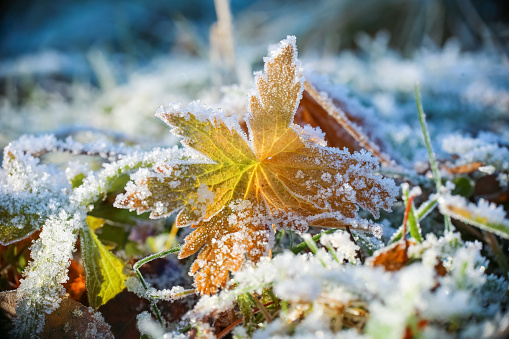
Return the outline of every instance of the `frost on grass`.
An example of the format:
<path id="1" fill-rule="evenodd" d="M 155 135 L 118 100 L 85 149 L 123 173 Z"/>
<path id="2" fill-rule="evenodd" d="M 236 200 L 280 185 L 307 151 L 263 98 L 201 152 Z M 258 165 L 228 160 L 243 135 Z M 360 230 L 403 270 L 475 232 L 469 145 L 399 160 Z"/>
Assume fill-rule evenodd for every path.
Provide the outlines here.
<path id="1" fill-rule="evenodd" d="M 505 238 L 509 238 L 509 219 L 506 218 L 506 213 L 503 206 L 498 206 L 483 199 L 479 199 L 477 204 L 470 202 L 461 196 L 455 195 L 445 194 L 440 196 L 439 200 L 439 207 L 441 212 L 452 217 L 498 235 Z"/>
<path id="2" fill-rule="evenodd" d="M 314 336 L 321 331 L 325 337 L 388 338 L 401 338 L 410 330 L 413 335 L 448 338 L 463 337 L 474 338 L 488 328 L 493 335 L 504 328 L 504 322 L 493 323 L 493 318 L 506 319 L 509 314 L 501 312 L 506 302 L 504 295 L 508 286 L 508 280 L 484 273 L 489 262 L 481 255 L 481 243 L 463 242 L 457 233 L 449 233 L 439 239 L 431 234 L 420 244 L 409 244 L 411 263 L 394 272 L 387 272 L 379 268 L 363 265 L 344 264 L 335 260 L 321 248 L 322 254 L 312 255 L 296 255 L 286 252 L 270 260 L 264 258 L 255 266 L 246 267 L 235 273 L 230 283 L 231 289 L 224 290 L 213 296 L 204 296 L 186 317 L 195 321 L 198 328 L 211 316 L 232 308 L 240 296 L 246 293 L 262 295 L 264 290 L 270 289 L 281 302 L 287 302 L 286 311 L 281 310 L 277 319 L 256 328 L 251 336 L 255 338 L 276 335 L 281 338 Z M 465 324 L 453 333 L 445 332 L 444 327 L 459 323 Z M 437 263 L 443 263 L 445 271 L 437 272 Z M 245 333 L 245 329 L 236 331 L 239 335 Z M 326 245 L 333 242 L 329 239 L 323 241 Z M 337 241 L 346 242 L 340 235 Z M 420 327 L 412 327 L 418 323 Z"/>
<path id="3" fill-rule="evenodd" d="M 57 308 L 62 298 L 65 294 L 65 288 L 61 285 L 68 280 L 67 272 L 77 238 L 77 230 L 82 227 L 85 215 L 84 211 L 76 210 L 71 215 L 62 210 L 56 215 L 49 217 L 44 224 L 39 239 L 30 247 L 32 260 L 24 271 L 24 276 L 17 291 L 18 299 L 16 310 L 17 316 L 14 321 L 16 337 L 30 336 L 41 331 L 44 324 L 44 315 L 51 312 Z"/>
<path id="4" fill-rule="evenodd" d="M 347 151 L 324 146 L 323 133 L 293 124 L 294 116 L 302 95 L 304 79 L 297 56 L 295 37 L 288 37 L 266 58 L 264 72 L 257 72 L 255 78 L 256 87 L 249 96 L 246 118 L 248 136 L 234 117 L 226 117 L 223 112 L 203 106 L 196 102 L 186 106 L 175 104 L 159 109 L 156 115 L 171 126 L 174 134 L 183 138 L 182 145 L 199 153 L 194 159 L 162 163 L 134 174 L 126 187 L 126 193 L 117 197 L 115 206 L 137 210 L 138 212 L 151 211 L 151 218 L 164 217 L 179 211 L 176 222 L 179 227 L 192 225 L 195 231 L 186 238 L 179 258 L 184 258 L 202 249 L 191 268 L 197 289 L 203 294 L 216 293 L 218 286 L 225 286 L 230 271 L 237 271 L 246 259 L 256 262 L 273 247 L 274 228 L 305 232 L 309 226 L 342 227 L 348 226 L 370 232 L 375 231 L 371 223 L 363 221 L 358 217 L 359 206 L 378 218 L 380 209 L 389 210 L 398 191 L 393 181 L 376 174 L 379 167 L 377 160 L 364 151 L 352 154 Z"/>
<path id="5" fill-rule="evenodd" d="M 92 209 L 94 203 L 105 198 L 117 179 L 135 169 L 173 158 L 184 159 L 189 153 L 175 148 L 166 150 L 156 149 L 149 152 L 142 152 L 134 148 L 113 144 L 100 138 L 93 142 L 84 144 L 70 139 L 61 140 L 52 135 L 44 135 L 39 137 L 24 136 L 5 147 L 0 180 L 0 243 L 10 244 L 27 237 L 42 228 L 40 235 L 31 247 L 31 259 L 25 270 L 17 292 L 18 297 L 13 335 L 17 337 L 36 336 L 41 330 L 44 323 L 45 315 L 56 309 L 65 293 L 63 285 L 67 280 L 67 271 L 74 251 L 79 230 L 86 226 L 86 211 Z M 69 155 L 85 155 L 102 158 L 107 162 L 95 173 L 85 166 L 77 166 L 75 161 L 69 161 L 67 167 L 41 163 L 40 157 L 51 152 L 63 152 Z M 83 248 L 82 256 L 94 252 L 92 248 Z M 83 176 L 82 180 L 75 181 L 76 176 Z M 101 294 L 101 285 L 96 290 Z M 87 271 L 88 279 L 91 272 Z"/>
<path id="6" fill-rule="evenodd" d="M 455 134 L 447 137 L 443 140 L 442 148 L 450 154 L 457 157 L 449 170 L 452 172 L 471 172 L 478 170 L 487 174 L 492 174 L 496 172 L 501 186 L 507 186 L 507 180 L 509 173 L 509 151 L 507 147 L 507 141 L 491 133 L 480 133 L 477 138 Z"/>

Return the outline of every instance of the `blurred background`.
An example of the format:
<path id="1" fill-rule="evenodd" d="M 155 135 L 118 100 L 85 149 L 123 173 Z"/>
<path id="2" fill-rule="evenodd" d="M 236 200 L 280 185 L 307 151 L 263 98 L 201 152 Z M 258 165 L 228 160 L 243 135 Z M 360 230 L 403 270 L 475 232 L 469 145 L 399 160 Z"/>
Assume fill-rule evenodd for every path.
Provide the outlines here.
<path id="1" fill-rule="evenodd" d="M 458 129 L 474 134 L 483 129 L 506 136 L 509 117 L 509 2 L 505 0 L 266 0 L 116 1 L 76 0 L 39 1 L 19 0 L 1 3 L 0 13 L 0 147 L 24 133 L 52 132 L 63 136 L 81 130 L 100 132 L 113 131 L 126 140 L 167 145 L 176 142 L 153 114 L 156 108 L 169 102 L 199 100 L 233 111 L 244 110 L 245 97 L 252 85 L 252 71 L 261 70 L 268 46 L 290 35 L 296 35 L 299 53 L 305 69 L 326 75 L 331 82 L 346 89 L 374 112 L 384 126 L 383 133 L 401 153 L 411 159 L 421 141 L 410 140 L 417 123 L 412 85 L 420 82 L 425 107 L 432 125 L 432 132 L 438 137 Z"/>

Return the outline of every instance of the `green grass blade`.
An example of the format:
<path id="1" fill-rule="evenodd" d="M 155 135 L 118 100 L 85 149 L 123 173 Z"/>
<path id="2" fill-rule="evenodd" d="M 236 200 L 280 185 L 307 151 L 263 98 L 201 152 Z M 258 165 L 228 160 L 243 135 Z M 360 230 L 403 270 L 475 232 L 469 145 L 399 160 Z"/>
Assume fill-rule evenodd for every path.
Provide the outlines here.
<path id="1" fill-rule="evenodd" d="M 415 92 L 418 114 L 421 127 L 431 167 L 436 187 L 436 192 L 440 195 L 442 186 L 441 182 L 441 178 L 435 158 L 435 154 L 433 151 L 429 133 L 426 122 L 426 119 L 421 100 L 420 91 L 418 84 L 415 84 Z M 450 218 L 446 215 L 444 215 L 444 221 L 446 232 L 450 231 Z"/>

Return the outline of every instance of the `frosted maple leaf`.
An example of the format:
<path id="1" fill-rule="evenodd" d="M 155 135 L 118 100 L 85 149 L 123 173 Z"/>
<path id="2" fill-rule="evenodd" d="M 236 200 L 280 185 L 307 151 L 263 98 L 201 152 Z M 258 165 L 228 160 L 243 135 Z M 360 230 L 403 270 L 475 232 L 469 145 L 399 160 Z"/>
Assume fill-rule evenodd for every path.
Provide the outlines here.
<path id="1" fill-rule="evenodd" d="M 225 116 L 222 112 L 206 108 L 193 101 L 187 108 L 177 103 L 161 109 L 155 114 L 173 128 L 171 132 L 183 138 L 182 144 L 196 152 L 196 156 L 187 160 L 163 162 L 150 169 L 143 169 L 133 174 L 124 194 L 118 196 L 115 205 L 122 208 L 136 209 L 139 213 L 151 211 L 151 218 L 161 218 L 178 211 L 176 222 L 178 227 L 190 226 L 195 229 L 186 239 L 178 257 L 183 258 L 201 250 L 191 269 L 197 290 L 204 294 L 215 293 L 219 286 L 225 286 L 229 271 L 237 271 L 246 260 L 257 262 L 263 255 L 268 255 L 273 245 L 274 234 L 277 229 L 288 229 L 300 232 L 306 231 L 309 225 L 327 227 L 348 227 L 370 231 L 377 231 L 372 223 L 358 218 L 359 206 L 378 217 L 379 209 L 389 210 L 398 192 L 393 180 L 377 175 L 378 161 L 366 152 L 354 153 L 325 146 L 320 130 L 309 127 L 302 128 L 292 122 L 302 94 L 304 81 L 297 55 L 295 37 L 288 36 L 265 60 L 264 72 L 256 73 L 256 90 L 249 95 L 248 111 L 245 118 L 248 131 L 246 136 L 235 118 Z"/>

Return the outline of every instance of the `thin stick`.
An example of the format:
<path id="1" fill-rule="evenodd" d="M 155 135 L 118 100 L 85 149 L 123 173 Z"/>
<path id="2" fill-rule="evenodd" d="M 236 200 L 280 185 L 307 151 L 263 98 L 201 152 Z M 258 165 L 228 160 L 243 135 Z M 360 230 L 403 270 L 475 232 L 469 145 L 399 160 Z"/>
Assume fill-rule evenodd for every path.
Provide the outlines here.
<path id="1" fill-rule="evenodd" d="M 171 247 L 176 238 L 179 228 L 178 226 L 177 228 L 177 223 L 175 222 L 172 226 L 170 233 L 165 244 L 165 248 L 168 249 Z"/>
<path id="2" fill-rule="evenodd" d="M 243 319 L 242 317 L 233 322 L 220 332 L 217 336 L 218 339 L 220 339 L 227 335 L 230 332 L 243 321 Z"/>
<path id="3" fill-rule="evenodd" d="M 436 165 L 435 155 L 433 151 L 429 133 L 426 123 L 425 113 L 424 112 L 421 99 L 419 86 L 417 83 L 415 86 L 415 92 L 418 114 L 426 147 L 427 149 L 429 160 L 435 182 L 436 188 L 436 192 L 440 195 L 442 186 L 441 181 L 441 176 L 439 172 L 437 164 Z M 450 230 L 450 220 L 449 216 L 445 215 L 444 216 L 445 229 L 448 233 Z"/>

